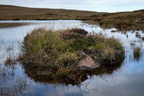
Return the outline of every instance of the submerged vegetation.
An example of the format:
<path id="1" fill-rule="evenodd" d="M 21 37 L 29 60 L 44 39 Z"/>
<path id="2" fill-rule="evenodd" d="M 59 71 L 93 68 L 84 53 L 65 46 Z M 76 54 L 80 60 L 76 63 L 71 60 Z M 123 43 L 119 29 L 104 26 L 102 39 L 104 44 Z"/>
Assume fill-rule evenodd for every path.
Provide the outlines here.
<path id="1" fill-rule="evenodd" d="M 71 78 L 79 75 L 81 75 L 79 74 L 85 70 L 80 70 L 81 67 L 87 67 L 88 70 L 90 68 L 86 66 L 80 66 L 79 64 L 81 60 L 84 60 L 90 58 L 90 60 L 96 64 L 104 65 L 109 66 L 121 63 L 123 61 L 124 55 L 124 51 L 122 46 L 120 42 L 117 40 L 113 38 L 107 38 L 104 36 L 100 34 L 91 34 L 86 31 L 85 30 L 76 28 L 76 29 L 61 30 L 57 31 L 47 30 L 44 28 L 40 28 L 34 30 L 25 37 L 22 48 L 23 53 L 20 57 L 20 59 L 23 63 L 25 67 L 32 68 L 32 70 L 37 70 L 35 74 L 38 75 L 44 75 L 49 77 L 50 78 L 63 78 L 61 77 Z M 91 69 L 95 70 L 95 67 L 91 67 Z"/>

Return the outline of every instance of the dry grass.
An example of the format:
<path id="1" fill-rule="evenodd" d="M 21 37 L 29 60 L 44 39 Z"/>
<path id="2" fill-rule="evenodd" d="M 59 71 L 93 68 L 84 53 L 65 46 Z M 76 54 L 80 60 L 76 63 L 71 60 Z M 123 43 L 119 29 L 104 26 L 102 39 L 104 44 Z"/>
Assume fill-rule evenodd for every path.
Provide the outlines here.
<path id="1" fill-rule="evenodd" d="M 30 8 L 22 7 L 12 6 L 4 5 L 0 5 L 0 10 L 1 8 L 0 12 L 1 16 L 0 14 L 0 20 L 53 20 L 64 19 L 73 20 L 77 19 L 81 20 L 85 20 L 89 19 L 91 15 L 93 15 L 98 14 L 96 13 L 98 12 L 82 11 L 73 10 L 57 9 L 50 9 L 46 8 L 48 9 L 42 8 Z M 101 14 L 101 13 L 97 13 L 99 14 Z M 26 11 L 23 11 L 24 10 Z"/>
<path id="2" fill-rule="evenodd" d="M 19 26 L 28 25 L 30 23 L 0 23 L 0 28 L 13 27 Z"/>
<path id="3" fill-rule="evenodd" d="M 11 65 L 16 64 L 16 59 L 12 58 L 13 57 L 9 55 L 6 59 L 5 61 L 5 65 Z"/>
<path id="4" fill-rule="evenodd" d="M 120 30 L 144 30 L 144 10 L 140 10 L 131 12 L 122 12 L 114 13 L 98 12 L 86 11 L 70 10 L 60 9 L 56 9 L 32 8 L 20 7 L 14 6 L 4 5 L 0 5 L 0 20 L 92 20 L 93 22 L 93 24 L 98 24 L 102 27 L 109 28 L 114 27 Z M 23 11 L 24 10 L 26 11 Z"/>
<path id="5" fill-rule="evenodd" d="M 56 73 L 56 77 L 61 78 L 69 75 L 69 74 L 71 70 L 71 68 L 67 67 L 65 67 L 61 66 Z"/>
<path id="6" fill-rule="evenodd" d="M 101 17 L 97 17 L 95 20 L 95 21 L 99 22 L 100 25 L 107 28 L 112 27 L 114 27 L 120 30 L 144 30 L 144 24 L 143 26 L 144 22 L 144 17 L 143 19 L 144 15 L 144 10 L 138 10 L 140 11 L 127 12 L 111 13 L 106 13 L 106 15 Z M 98 19 L 97 18 L 100 18 L 100 20 Z"/>

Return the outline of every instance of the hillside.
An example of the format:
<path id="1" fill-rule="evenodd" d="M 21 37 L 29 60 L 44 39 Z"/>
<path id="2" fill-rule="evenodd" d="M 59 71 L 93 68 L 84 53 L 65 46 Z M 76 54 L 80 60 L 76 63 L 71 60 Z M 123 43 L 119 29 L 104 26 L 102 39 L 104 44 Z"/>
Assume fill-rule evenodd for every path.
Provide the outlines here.
<path id="1" fill-rule="evenodd" d="M 100 12 L 86 11 L 70 10 L 62 9 L 58 9 L 40 8 L 32 8 L 22 7 L 6 5 L 0 5 L 0 20 L 61 20 L 88 20 L 85 22 L 89 21 L 91 21 L 87 23 L 91 23 L 92 20 L 93 22 L 93 24 L 99 24 L 101 27 L 108 28 L 114 27 L 118 29 L 119 30 L 144 30 L 144 9 L 130 12 L 120 12 L 114 13 Z"/>
<path id="2" fill-rule="evenodd" d="M 16 6 L 4 5 L 0 5 L 0 20 L 44 20 L 59 19 L 77 19 L 81 20 L 90 19 L 90 15 L 91 16 L 98 14 L 104 14 L 102 13 L 93 12 L 85 11 L 72 10 L 60 9 L 50 9 L 46 8 L 48 9 L 42 8 L 32 8 L 20 7 Z"/>

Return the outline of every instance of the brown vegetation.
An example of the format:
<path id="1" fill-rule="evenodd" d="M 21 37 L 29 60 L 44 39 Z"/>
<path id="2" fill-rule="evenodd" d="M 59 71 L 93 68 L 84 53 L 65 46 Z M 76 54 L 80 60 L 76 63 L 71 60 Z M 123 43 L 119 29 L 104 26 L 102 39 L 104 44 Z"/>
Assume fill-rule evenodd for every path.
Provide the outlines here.
<path id="1" fill-rule="evenodd" d="M 31 24 L 29 23 L 0 23 L 0 28 L 13 27 L 26 25 Z"/>
<path id="2" fill-rule="evenodd" d="M 140 11 L 127 12 L 111 13 L 106 13 L 106 14 L 105 16 L 99 17 L 99 19 L 96 18 L 95 21 L 99 22 L 100 25 L 106 27 L 114 27 L 118 29 L 119 30 L 144 30 L 144 10 L 138 10 Z M 102 19 L 100 20 L 99 20 L 100 18 Z"/>
<path id="3" fill-rule="evenodd" d="M 98 12 L 84 11 L 72 10 L 60 9 L 56 9 L 32 8 L 20 7 L 4 5 L 0 5 L 0 20 L 61 20 L 89 20 L 93 21 L 93 24 L 98 24 L 103 27 L 105 28 L 109 28 L 114 27 L 118 29 L 119 30 L 144 30 L 144 10 L 140 10 L 131 12 L 122 12 L 114 13 Z"/>
<path id="4" fill-rule="evenodd" d="M 134 57 L 137 61 L 138 59 L 139 61 L 139 59 L 141 55 L 141 48 L 137 47 L 135 48 L 134 49 L 134 53 L 133 51 Z"/>
<path id="5" fill-rule="evenodd" d="M 32 8 L 20 7 L 14 6 L 4 5 L 0 5 L 0 20 L 57 20 L 61 19 L 70 20 L 76 20 L 74 19 L 81 20 L 86 20 L 90 19 L 90 16 L 93 15 L 97 14 L 101 14 L 101 13 L 86 11 L 69 10 L 61 9 L 50 9 L 46 8 L 48 9 L 40 8 Z"/>

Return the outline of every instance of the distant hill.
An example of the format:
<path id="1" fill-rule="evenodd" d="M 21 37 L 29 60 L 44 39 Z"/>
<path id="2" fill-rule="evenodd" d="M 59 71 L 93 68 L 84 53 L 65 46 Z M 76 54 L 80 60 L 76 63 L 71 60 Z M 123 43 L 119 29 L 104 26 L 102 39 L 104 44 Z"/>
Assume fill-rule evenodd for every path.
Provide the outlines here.
<path id="1" fill-rule="evenodd" d="M 16 6 L 4 5 L 0 5 L 0 20 L 44 20 L 59 19 L 77 19 L 81 20 L 90 19 L 90 16 L 98 14 L 104 14 L 102 13 L 92 12 L 88 11 L 84 11 L 72 10 L 61 9 L 57 9 L 41 8 L 34 8 L 20 7 Z"/>
<path id="2" fill-rule="evenodd" d="M 114 27 L 120 30 L 144 30 L 144 9 L 134 11 L 130 12 L 119 12 L 113 13 L 101 12 L 85 11 L 73 10 L 59 9 L 41 8 L 32 8 L 22 7 L 7 5 L 0 5 L 0 20 L 61 20 L 90 20 L 94 22 L 95 24 L 99 24 L 102 27 L 109 28 Z"/>

